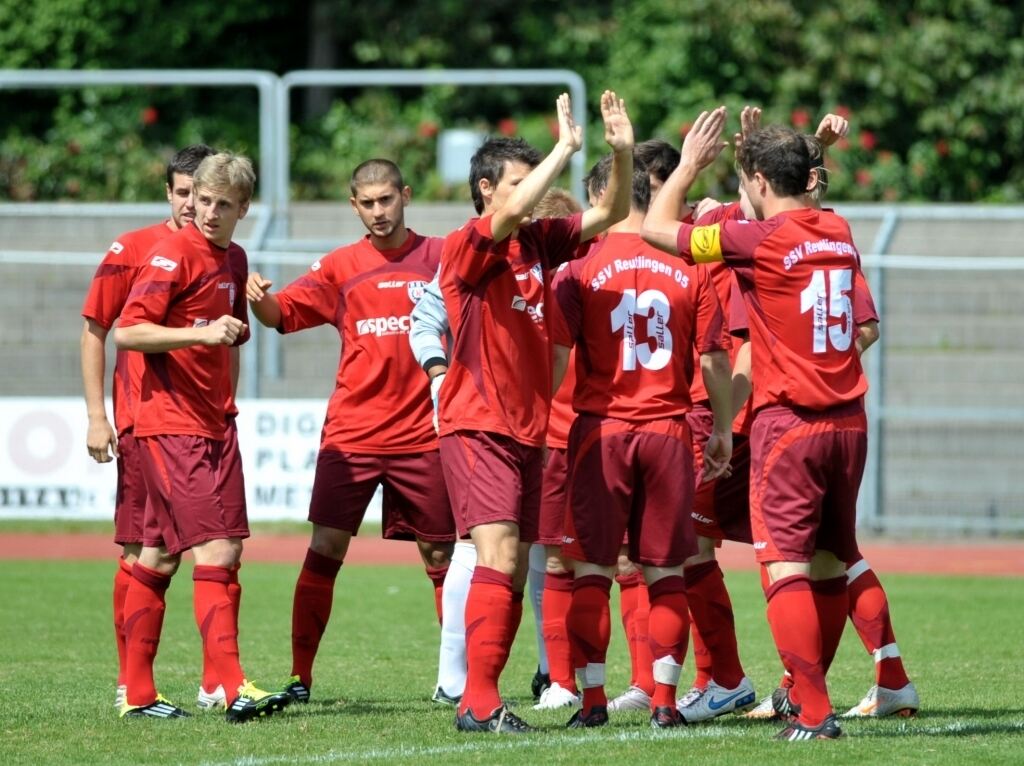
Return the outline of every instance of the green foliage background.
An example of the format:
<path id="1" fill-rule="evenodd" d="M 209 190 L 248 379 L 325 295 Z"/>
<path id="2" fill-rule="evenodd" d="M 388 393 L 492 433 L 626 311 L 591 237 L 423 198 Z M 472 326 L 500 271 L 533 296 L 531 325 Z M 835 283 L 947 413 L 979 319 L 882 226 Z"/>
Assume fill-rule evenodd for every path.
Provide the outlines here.
<path id="1" fill-rule="evenodd" d="M 611 86 L 626 98 L 640 137 L 660 136 L 675 143 L 700 110 L 725 102 L 734 114 L 745 102 L 764 106 L 767 120 L 811 130 L 827 110 L 850 115 L 852 135 L 832 152 L 832 199 L 1017 202 L 1024 193 L 1024 5 L 986 0 L 850 0 L 841 4 L 788 0 L 736 3 L 723 0 L 567 0 L 557 4 L 540 0 L 341 3 L 325 0 L 162 4 L 156 0 L 61 0 L 27 4 L 0 0 L 0 66 L 7 68 L 256 68 L 282 73 L 301 68 L 566 68 L 578 71 L 588 83 L 593 118 L 599 90 Z M 158 200 L 162 165 L 177 146 L 201 140 L 257 156 L 256 95 L 248 89 L 107 88 L 82 91 L 0 91 L 0 199 Z M 300 92 L 293 107 L 293 196 L 306 200 L 343 197 L 350 168 L 373 153 L 396 158 L 423 197 L 453 198 L 465 191 L 445 187 L 433 172 L 436 131 L 455 126 L 520 133 L 546 150 L 552 143 L 549 127 L 553 94 L 549 89 L 408 88 L 389 90 L 337 90 L 315 104 Z M 711 185 L 717 189 L 731 185 L 730 158 L 723 158 Z M 590 134 L 591 161 L 601 152 L 600 131 L 594 125 Z"/>

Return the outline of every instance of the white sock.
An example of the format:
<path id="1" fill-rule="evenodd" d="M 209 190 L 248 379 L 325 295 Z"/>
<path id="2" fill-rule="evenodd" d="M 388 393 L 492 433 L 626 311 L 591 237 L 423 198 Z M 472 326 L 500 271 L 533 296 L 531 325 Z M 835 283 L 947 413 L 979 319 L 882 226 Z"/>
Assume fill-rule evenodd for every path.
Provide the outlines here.
<path id="1" fill-rule="evenodd" d="M 549 673 L 549 667 L 543 635 L 542 598 L 546 576 L 547 558 L 546 550 L 544 545 L 535 543 L 530 547 L 529 560 L 528 589 L 530 602 L 533 609 L 535 620 L 534 620 L 538 653 L 538 664 L 541 673 L 545 674 Z"/>
<path id="2" fill-rule="evenodd" d="M 450 566 L 444 580 L 442 598 L 443 619 L 440 645 L 437 684 L 448 696 L 457 697 L 462 695 L 465 688 L 467 672 L 465 633 L 465 610 L 468 593 L 476 562 L 476 549 L 471 543 L 457 542 L 454 548 Z"/>

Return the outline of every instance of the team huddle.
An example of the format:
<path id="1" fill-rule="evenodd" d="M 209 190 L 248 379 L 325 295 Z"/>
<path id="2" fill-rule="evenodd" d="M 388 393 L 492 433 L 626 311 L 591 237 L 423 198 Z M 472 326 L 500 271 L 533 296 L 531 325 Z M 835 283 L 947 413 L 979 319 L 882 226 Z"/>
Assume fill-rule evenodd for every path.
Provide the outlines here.
<path id="1" fill-rule="evenodd" d="M 315 658 L 330 619 L 336 579 L 376 489 L 383 487 L 383 537 L 415 541 L 433 589 L 441 636 L 435 703 L 453 705 L 459 731 L 514 734 L 534 730 L 503 701 L 498 685 L 521 620 L 528 584 L 537 614 L 543 665 L 535 678 L 536 709 L 572 708 L 567 728 L 603 727 L 618 710 L 646 709 L 655 728 L 692 724 L 734 712 L 784 722 L 778 738 L 792 741 L 841 737 L 825 678 L 849 618 L 875 662 L 875 684 L 847 716 L 912 715 L 920 705 L 893 635 L 885 592 L 857 547 L 854 511 L 868 446 L 861 355 L 878 337 L 878 318 L 847 222 L 820 204 L 827 182 L 822 153 L 849 129 L 845 119 L 828 114 L 814 136 L 760 123 L 760 109 L 744 108 L 734 141 L 740 200 L 686 202 L 690 187 L 724 149 L 725 107 L 700 114 L 678 151 L 658 139 L 637 143 L 623 100 L 606 90 L 599 101 L 609 153 L 587 175 L 588 208 L 553 185 L 583 141 L 566 94 L 557 99 L 558 141 L 546 157 L 519 138 L 489 138 L 472 156 L 468 183 L 477 216 L 444 238 L 420 236 L 404 224 L 411 192 L 395 162 L 371 158 L 352 171 L 350 203 L 368 235 L 317 260 L 307 273 L 275 293 L 231 238 L 253 195 L 254 173 L 248 159 L 199 145 L 180 150 L 167 168 L 168 221 L 118 237 L 96 272 L 83 308 L 82 365 L 89 419 L 88 450 L 99 463 L 118 459 L 115 541 L 123 548 L 114 582 L 114 624 L 120 663 L 115 704 L 121 717 L 182 718 L 190 714 L 158 693 L 153 673 L 168 587 L 186 549 L 194 552 L 194 609 L 205 658 L 196 704 L 242 723 L 311 699 Z M 261 690 L 241 669 L 238 640 L 242 542 L 249 534 L 234 399 L 241 347 L 249 338 L 247 305 L 260 323 L 285 334 L 325 324 L 337 327 L 343 350 L 322 433 L 310 504 L 311 540 L 293 593 L 291 678 L 278 690 Z M 769 625 L 784 669 L 781 683 L 761 704 L 740 660 L 731 603 L 715 553 L 724 539 L 751 545 L 761 568 Z M 605 687 L 612 582 L 618 582 L 631 667 L 630 688 L 609 699 Z M 112 327 L 116 348 L 113 426 L 103 401 L 104 341 Z M 680 677 L 691 636 L 697 674 L 687 686 Z"/>

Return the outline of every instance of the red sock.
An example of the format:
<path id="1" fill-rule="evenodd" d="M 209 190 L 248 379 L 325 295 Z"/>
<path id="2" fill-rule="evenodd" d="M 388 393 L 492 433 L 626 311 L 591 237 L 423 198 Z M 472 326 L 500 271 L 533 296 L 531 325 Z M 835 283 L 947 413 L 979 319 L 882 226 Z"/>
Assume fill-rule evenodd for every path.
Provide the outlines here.
<path id="1" fill-rule="evenodd" d="M 848 610 L 847 583 L 845 574 L 839 577 L 824 580 L 812 581 L 812 591 L 822 635 L 822 670 L 827 674 L 839 645 L 846 622 Z"/>
<path id="2" fill-rule="evenodd" d="M 713 677 L 713 668 L 711 654 L 699 630 L 697 621 L 691 608 L 690 618 L 691 642 L 695 665 L 695 675 L 690 687 L 705 690 L 708 684 Z"/>
<path id="3" fill-rule="evenodd" d="M 425 570 L 428 577 L 433 583 L 435 606 L 439 626 L 442 624 L 443 608 L 442 609 L 443 586 L 444 580 L 450 566 L 446 565 L 442 567 L 426 567 Z"/>
<path id="4" fill-rule="evenodd" d="M 588 715 L 594 706 L 607 706 L 604 672 L 607 650 L 610 639 L 611 623 L 609 597 L 611 586 L 611 579 L 599 575 L 589 575 L 575 578 L 572 584 L 571 601 L 566 620 L 573 661 L 582 687 L 583 698 L 582 703 L 584 715 Z"/>
<path id="5" fill-rule="evenodd" d="M 722 571 L 717 561 L 713 560 L 686 568 L 685 577 L 689 609 L 694 621 L 694 635 L 699 634 L 707 647 L 712 666 L 711 675 L 717 684 L 728 689 L 737 687 L 745 675 L 738 654 L 734 616 L 731 601 L 725 585 Z M 700 667 L 695 643 L 694 653 Z"/>
<path id="6" fill-rule="evenodd" d="M 675 707 L 679 675 L 686 653 L 689 634 L 689 622 L 685 582 L 681 575 L 669 575 L 648 586 L 650 598 L 649 639 L 650 651 L 653 658 L 652 671 L 655 687 L 651 702 L 652 709 L 666 706 Z M 672 662 L 666 661 L 667 656 Z"/>
<path id="7" fill-rule="evenodd" d="M 238 688 L 242 686 L 245 680 L 239 659 L 238 640 L 238 625 L 236 613 L 227 589 L 232 577 L 231 569 L 223 567 L 196 565 L 193 570 L 194 590 L 194 614 L 203 642 L 204 654 L 209 656 L 220 684 L 223 685 L 228 706 L 236 699 Z"/>
<path id="8" fill-rule="evenodd" d="M 899 689 L 909 683 L 901 658 L 892 626 L 886 593 L 874 572 L 863 559 L 848 569 L 849 616 L 867 651 L 875 657 L 877 685 L 891 689 Z"/>
<path id="9" fill-rule="evenodd" d="M 126 666 L 127 700 L 129 705 L 142 706 L 155 702 L 157 694 L 153 676 L 153 666 L 159 643 L 165 610 L 165 594 L 172 578 L 135 562 L 124 602 L 124 621 L 123 625 L 126 647 Z"/>
<path id="10" fill-rule="evenodd" d="M 113 596 L 113 620 L 119 665 L 117 680 L 117 686 L 125 685 L 127 676 L 126 667 L 126 648 L 124 632 L 124 604 L 131 578 L 131 567 L 122 556 L 118 561 L 118 569 L 114 575 Z"/>
<path id="11" fill-rule="evenodd" d="M 809 577 L 805 575 L 794 575 L 778 580 L 767 589 L 767 618 L 783 664 L 793 677 L 793 699 L 801 705 L 800 722 L 816 728 L 832 712 L 822 664 L 822 635 Z"/>
<path id="12" fill-rule="evenodd" d="M 202 677 L 201 684 L 203 690 L 211 693 L 221 684 L 215 665 L 204 644 Z M 239 564 L 229 571 L 230 580 L 227 585 L 228 598 L 231 602 L 235 619 L 237 624 L 240 609 L 241 587 L 238 578 L 238 571 L 241 565 Z"/>
<path id="13" fill-rule="evenodd" d="M 459 707 L 460 715 L 470 709 L 479 721 L 490 717 L 502 704 L 498 688 L 498 680 L 507 661 L 511 644 L 509 633 L 516 611 L 521 615 L 522 606 L 521 593 L 517 610 L 513 607 L 512 577 L 496 570 L 478 565 L 474 571 L 467 598 L 465 615 L 467 664 L 468 671 L 465 690 Z"/>
<path id="14" fill-rule="evenodd" d="M 295 586 L 292 617 L 292 654 L 293 658 L 291 674 L 298 677 L 307 688 L 312 688 L 312 669 L 318 647 L 329 620 L 333 604 L 334 583 L 343 562 L 320 554 L 309 549 Z"/>
<path id="15" fill-rule="evenodd" d="M 572 603 L 573 593 L 573 573 L 554 574 L 548 573 L 545 579 L 542 601 L 542 630 L 549 667 L 549 673 L 552 683 L 558 683 L 562 688 L 572 691 L 576 690 L 573 661 L 567 626 L 568 612 Z"/>
<path id="16" fill-rule="evenodd" d="M 620 610 L 630 656 L 632 673 L 631 685 L 641 689 L 649 695 L 654 693 L 653 660 L 650 654 L 649 639 L 649 620 L 650 604 L 646 584 L 640 572 L 625 576 L 615 576 L 620 586 Z"/>

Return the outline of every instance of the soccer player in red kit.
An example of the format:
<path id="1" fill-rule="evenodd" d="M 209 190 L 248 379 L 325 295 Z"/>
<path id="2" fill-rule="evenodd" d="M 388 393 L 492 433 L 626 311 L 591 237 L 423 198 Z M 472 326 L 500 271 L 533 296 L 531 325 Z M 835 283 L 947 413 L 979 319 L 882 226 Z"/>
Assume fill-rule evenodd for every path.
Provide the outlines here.
<path id="1" fill-rule="evenodd" d="M 551 352 L 544 310 L 547 289 L 545 271 L 574 256 L 578 246 L 627 214 L 633 138 L 624 103 L 608 90 L 600 98 L 606 138 L 616 158 L 606 203 L 570 218 L 529 221 L 529 214 L 581 145 L 582 129 L 573 122 L 568 94 L 557 98 L 559 139 L 545 159 L 521 139 L 492 139 L 484 143 L 471 159 L 470 187 L 478 217 L 446 237 L 441 263 L 440 282 L 454 339 L 446 380 L 440 391 L 439 416 L 442 465 L 458 529 L 472 537 L 479 555 L 466 605 L 468 678 L 455 723 L 461 731 L 523 733 L 531 728 L 504 707 L 497 686 L 521 617 L 529 544 L 537 538 L 543 449 L 551 391 Z"/>
<path id="2" fill-rule="evenodd" d="M 707 452 L 710 475 L 725 469 L 731 452 L 730 370 L 725 346 L 724 321 L 711 280 L 703 267 L 686 266 L 645 244 L 638 236 L 650 197 L 650 181 L 642 165 L 634 172 L 630 215 L 580 259 L 561 268 L 552 287 L 560 309 L 554 328 L 556 382 L 567 361 L 570 347 L 575 347 L 577 381 L 572 404 L 578 415 L 570 432 L 568 456 L 570 472 L 563 552 L 576 563 L 568 625 L 583 706 L 567 724 L 571 728 L 602 726 L 608 721 L 604 665 L 610 632 L 609 594 L 624 534 L 629 531 L 629 559 L 642 565 L 650 597 L 649 637 L 655 685 L 651 700 L 652 724 L 660 729 L 683 723 L 675 706 L 676 688 L 687 645 L 689 626 L 682 564 L 697 549 L 688 511 L 695 486 L 691 436 L 686 420 L 696 346 L 716 415 L 715 430 Z M 602 190 L 610 168 L 604 159 L 591 173 L 593 189 Z"/>
<path id="3" fill-rule="evenodd" d="M 353 170 L 350 203 L 369 233 L 356 243 L 336 249 L 316 262 L 308 273 L 275 294 L 267 292 L 271 284 L 256 272 L 249 276 L 247 291 L 253 312 L 263 324 L 285 334 L 325 324 L 335 325 L 342 339 L 342 352 L 334 390 L 328 405 L 310 504 L 311 542 L 295 588 L 292 624 L 292 678 L 286 689 L 297 701 L 308 702 L 314 659 L 331 613 L 335 581 L 351 541 L 379 484 L 384 486 L 384 538 L 416 540 L 428 575 L 434 584 L 435 604 L 440 622 L 442 585 L 450 563 L 455 533 L 441 469 L 436 434 L 432 425 L 429 383 L 420 371 L 409 345 L 410 313 L 438 268 L 443 239 L 423 237 L 405 227 L 404 210 L 412 195 L 397 166 L 388 160 L 372 159 Z"/>
<path id="4" fill-rule="evenodd" d="M 162 627 L 166 590 L 185 550 L 193 550 L 194 610 L 203 645 L 225 690 L 228 722 L 240 722 L 277 713 L 291 701 L 289 695 L 265 693 L 246 680 L 239 661 L 237 599 L 231 596 L 231 585 L 236 586 L 243 539 L 249 535 L 240 455 L 230 435 L 233 395 L 232 348 L 249 338 L 244 294 L 247 265 L 245 252 L 231 241 L 236 224 L 247 212 L 255 177 L 249 159 L 218 153 L 203 160 L 194 174 L 195 221 L 157 244 L 148 254 L 146 266 L 141 267 L 114 334 L 117 348 L 145 352 L 145 365 L 134 425 L 148 497 L 142 550 L 134 567 L 124 606 L 127 655 L 127 693 L 121 716 L 184 717 L 186 713 L 157 694 L 153 679 L 153 665 Z"/>
<path id="5" fill-rule="evenodd" d="M 102 464 L 116 457 L 117 473 L 114 541 L 123 547 L 114 581 L 113 600 L 114 626 L 119 662 L 115 708 L 120 709 L 124 702 L 126 670 L 123 625 L 123 607 L 132 568 L 142 548 L 146 493 L 139 463 L 139 455 L 133 431 L 133 406 L 137 402 L 144 365 L 142 353 L 118 351 L 113 376 L 114 427 L 107 418 L 104 399 L 105 339 L 127 300 L 138 272 L 146 263 L 146 256 L 156 243 L 192 222 L 195 216 L 192 176 L 201 160 L 216 152 L 206 145 L 199 144 L 183 148 L 173 156 L 166 169 L 166 193 L 171 215 L 163 222 L 122 234 L 111 245 L 93 277 L 82 311 L 84 323 L 81 339 L 81 357 L 83 384 L 89 421 L 87 448 L 91 458 Z"/>
<path id="6" fill-rule="evenodd" d="M 749 314 L 755 419 L 751 431 L 751 517 L 756 557 L 766 569 L 768 619 L 780 656 L 795 678 L 791 698 L 796 717 L 778 736 L 784 740 L 831 739 L 841 736 L 826 688 L 825 671 L 840 638 L 848 607 L 844 561 L 856 554 L 855 506 L 866 455 L 866 425 L 862 397 L 868 387 L 854 343 L 853 313 L 859 257 L 847 223 L 834 213 L 807 208 L 805 196 L 811 169 L 805 138 L 788 128 L 770 127 L 745 136 L 737 156 L 740 180 L 758 220 L 698 226 L 678 223 L 672 206 L 682 200 L 700 171 L 721 153 L 725 108 L 702 114 L 684 141 L 680 165 L 670 178 L 644 224 L 644 238 L 661 249 L 682 255 L 689 263 L 723 261 L 733 269 Z"/>

